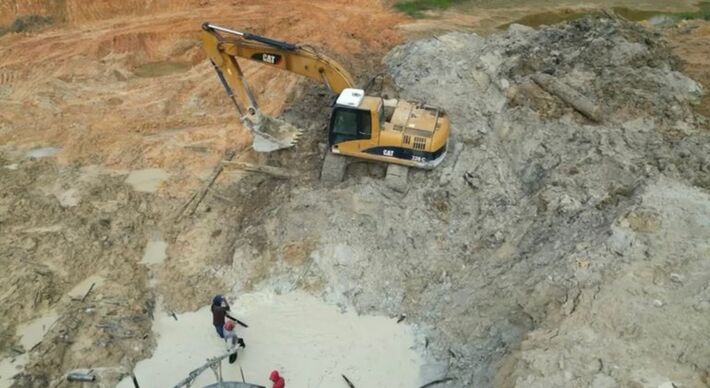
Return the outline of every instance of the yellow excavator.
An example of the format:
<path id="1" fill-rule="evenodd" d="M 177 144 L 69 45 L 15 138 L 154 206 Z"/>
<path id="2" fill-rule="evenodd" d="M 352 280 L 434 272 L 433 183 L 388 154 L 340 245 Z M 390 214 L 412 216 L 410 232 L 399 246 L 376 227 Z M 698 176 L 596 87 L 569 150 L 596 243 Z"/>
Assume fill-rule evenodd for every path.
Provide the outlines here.
<path id="1" fill-rule="evenodd" d="M 424 104 L 394 99 L 384 99 L 378 96 L 366 96 L 364 90 L 356 88 L 352 77 L 340 64 L 306 45 L 299 45 L 231 29 L 205 22 L 202 27 L 202 41 L 204 49 L 227 93 L 238 110 L 242 123 L 249 128 L 253 136 L 253 149 L 258 152 L 269 152 L 293 146 L 303 131 L 285 121 L 262 114 L 236 58 L 245 58 L 265 65 L 299 74 L 325 84 L 337 97 L 333 106 L 328 132 L 328 143 L 331 153 L 419 168 L 433 169 L 445 158 L 450 128 L 448 116 L 440 109 Z"/>

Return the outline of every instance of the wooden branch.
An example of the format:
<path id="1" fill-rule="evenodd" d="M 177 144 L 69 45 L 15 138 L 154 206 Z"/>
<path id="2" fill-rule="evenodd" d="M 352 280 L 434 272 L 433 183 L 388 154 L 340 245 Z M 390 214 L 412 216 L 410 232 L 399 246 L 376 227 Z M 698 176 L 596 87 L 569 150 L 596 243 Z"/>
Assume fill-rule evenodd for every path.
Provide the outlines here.
<path id="1" fill-rule="evenodd" d="M 355 388 L 354 384 L 343 374 L 341 374 L 341 375 L 350 388 Z"/>
<path id="2" fill-rule="evenodd" d="M 209 178 L 200 190 L 195 192 L 188 201 L 184 204 L 179 213 L 177 218 L 178 222 L 189 208 L 188 214 L 192 216 L 208 192 L 210 188 L 224 169 L 224 162 L 231 161 L 237 153 L 231 150 L 226 152 L 224 160 L 219 162 L 215 167 L 210 177 Z"/>
<path id="3" fill-rule="evenodd" d="M 286 179 L 291 178 L 292 176 L 291 172 L 285 169 L 277 167 L 261 165 L 255 165 L 250 163 L 234 161 L 223 161 L 224 165 L 247 171 L 261 173 L 273 176 L 277 178 Z"/>
<path id="4" fill-rule="evenodd" d="M 84 295 L 81 300 L 83 303 L 87 297 L 91 292 L 96 284 L 95 282 L 93 283 L 92 283 L 90 287 Z"/>

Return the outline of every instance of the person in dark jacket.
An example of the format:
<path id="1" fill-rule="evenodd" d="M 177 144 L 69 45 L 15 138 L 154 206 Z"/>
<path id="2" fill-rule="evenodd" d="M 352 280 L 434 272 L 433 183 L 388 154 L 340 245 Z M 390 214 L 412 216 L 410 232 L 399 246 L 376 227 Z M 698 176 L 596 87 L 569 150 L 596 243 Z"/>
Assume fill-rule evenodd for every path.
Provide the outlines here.
<path id="1" fill-rule="evenodd" d="M 213 299 L 211 309 L 213 317 L 213 324 L 216 330 L 219 337 L 224 339 L 224 331 L 225 318 L 228 310 L 230 312 L 230 307 L 226 299 L 221 295 L 216 295 Z"/>
<path id="2" fill-rule="evenodd" d="M 285 388 L 285 380 L 280 376 L 278 371 L 276 370 L 275 370 L 271 372 L 269 380 L 270 379 L 273 383 L 273 384 L 272 388 Z"/>

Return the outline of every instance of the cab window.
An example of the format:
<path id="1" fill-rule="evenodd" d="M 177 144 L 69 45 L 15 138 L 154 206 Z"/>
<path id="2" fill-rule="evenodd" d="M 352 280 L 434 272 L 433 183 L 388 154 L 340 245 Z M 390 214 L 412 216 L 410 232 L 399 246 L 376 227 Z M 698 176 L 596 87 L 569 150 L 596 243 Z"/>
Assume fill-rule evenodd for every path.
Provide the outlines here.
<path id="1" fill-rule="evenodd" d="M 335 108 L 331 120 L 331 127 L 329 139 L 332 144 L 337 144 L 345 141 L 363 139 L 369 139 L 371 136 L 371 116 L 369 111 L 356 109 L 340 108 Z"/>

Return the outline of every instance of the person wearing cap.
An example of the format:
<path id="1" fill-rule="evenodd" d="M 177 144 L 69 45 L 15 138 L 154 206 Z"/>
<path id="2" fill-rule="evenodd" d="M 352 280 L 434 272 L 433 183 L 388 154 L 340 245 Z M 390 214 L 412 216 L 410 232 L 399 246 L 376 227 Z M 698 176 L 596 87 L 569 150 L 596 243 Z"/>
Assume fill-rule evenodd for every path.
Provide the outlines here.
<path id="1" fill-rule="evenodd" d="M 273 384 L 272 388 L 285 388 L 285 380 L 282 378 L 277 370 L 273 370 L 275 371 L 272 371 L 269 378 L 273 383 Z"/>
<path id="2" fill-rule="evenodd" d="M 225 318 L 228 310 L 230 312 L 230 307 L 226 299 L 221 295 L 216 295 L 213 299 L 211 309 L 213 317 L 213 324 L 220 338 L 225 338 L 224 333 Z"/>

